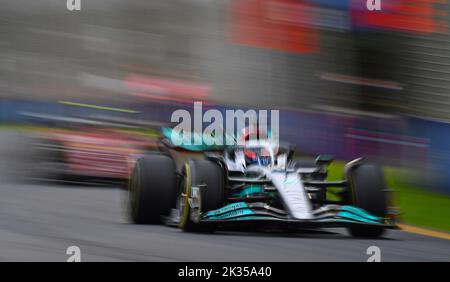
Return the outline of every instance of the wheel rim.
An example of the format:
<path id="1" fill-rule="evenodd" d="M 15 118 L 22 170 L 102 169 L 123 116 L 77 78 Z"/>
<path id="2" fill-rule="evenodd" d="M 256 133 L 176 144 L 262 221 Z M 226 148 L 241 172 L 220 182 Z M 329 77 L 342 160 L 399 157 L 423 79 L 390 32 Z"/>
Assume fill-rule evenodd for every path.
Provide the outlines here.
<path id="1" fill-rule="evenodd" d="M 181 213 L 180 228 L 184 229 L 186 226 L 189 219 L 190 210 L 189 205 L 189 198 L 191 187 L 191 180 L 190 167 L 188 163 L 186 163 L 185 166 L 184 185 L 182 194 L 180 195 L 181 201 L 180 199 L 181 207 Z M 184 192 L 184 197 L 183 195 Z"/>
<path id="2" fill-rule="evenodd" d="M 139 196 L 138 185 L 139 187 L 139 177 L 138 179 L 139 171 L 139 166 L 137 162 L 136 165 L 131 177 L 130 176 L 129 187 L 130 207 L 133 218 L 136 218 L 139 204 L 138 198 Z"/>

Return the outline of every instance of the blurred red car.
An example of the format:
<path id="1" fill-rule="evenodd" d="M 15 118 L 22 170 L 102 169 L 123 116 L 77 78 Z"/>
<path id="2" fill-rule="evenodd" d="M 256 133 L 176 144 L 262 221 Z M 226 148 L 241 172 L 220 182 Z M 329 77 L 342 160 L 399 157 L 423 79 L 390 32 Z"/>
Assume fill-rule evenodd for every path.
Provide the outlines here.
<path id="1" fill-rule="evenodd" d="M 34 157 L 37 170 L 40 178 L 63 180 L 127 180 L 134 159 L 145 152 L 156 149 L 156 138 L 139 132 L 128 130 L 97 128 L 80 128 L 76 130 L 72 129 L 50 129 L 44 132 L 39 133 L 37 141 L 34 145 L 37 153 Z"/>

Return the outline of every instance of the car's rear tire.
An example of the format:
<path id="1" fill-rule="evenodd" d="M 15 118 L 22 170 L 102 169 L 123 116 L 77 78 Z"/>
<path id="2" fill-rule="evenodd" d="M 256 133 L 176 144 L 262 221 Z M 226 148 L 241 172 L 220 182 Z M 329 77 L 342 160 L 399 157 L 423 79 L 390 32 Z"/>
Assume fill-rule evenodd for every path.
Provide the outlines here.
<path id="1" fill-rule="evenodd" d="M 181 190 L 183 194 L 189 196 L 191 192 L 191 187 L 195 185 L 200 185 L 201 212 L 205 212 L 221 208 L 224 203 L 224 172 L 220 165 L 215 162 L 208 160 L 190 160 L 185 166 L 183 170 L 183 180 L 181 183 Z M 188 197 L 182 197 L 182 202 L 183 201 L 181 213 L 180 228 L 185 231 L 192 232 L 213 232 L 216 226 L 213 224 L 198 224 L 191 219 L 191 209 L 189 204 Z"/>
<path id="2" fill-rule="evenodd" d="M 175 206 L 177 189 L 176 184 L 176 169 L 174 160 L 168 156 L 154 153 L 156 154 L 150 154 L 137 160 L 131 175 L 128 186 L 129 190 L 129 211 L 132 221 L 139 224 L 157 224 L 162 223 L 163 216 L 169 216 L 171 209 Z"/>
<path id="3" fill-rule="evenodd" d="M 384 175 L 382 170 L 379 166 L 372 164 L 360 164 L 350 169 L 348 176 L 349 186 L 349 190 L 347 202 L 352 205 L 361 208 L 378 217 L 385 217 L 387 213 L 387 209 L 386 184 Z M 374 226 L 357 225 L 349 227 L 350 234 L 356 237 L 380 237 L 386 229 L 381 226 Z"/>

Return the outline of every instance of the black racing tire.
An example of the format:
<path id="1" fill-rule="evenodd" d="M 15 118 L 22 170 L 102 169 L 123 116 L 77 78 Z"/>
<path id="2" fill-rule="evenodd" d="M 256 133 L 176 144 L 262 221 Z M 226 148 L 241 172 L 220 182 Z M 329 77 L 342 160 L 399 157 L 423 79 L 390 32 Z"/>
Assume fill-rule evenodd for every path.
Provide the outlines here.
<path id="1" fill-rule="evenodd" d="M 224 203 L 224 172 L 221 166 L 216 162 L 208 160 L 190 160 L 183 169 L 183 181 L 181 181 L 181 191 L 186 195 L 190 195 L 190 187 L 193 185 L 206 185 L 200 188 L 201 207 L 201 211 L 205 212 L 221 208 Z M 198 224 L 192 221 L 190 217 L 190 209 L 189 202 L 185 197 L 183 205 L 183 209 L 181 213 L 181 217 L 180 228 L 185 231 L 190 232 L 214 232 L 216 227 L 214 224 Z"/>
<path id="2" fill-rule="evenodd" d="M 348 177 L 350 192 L 349 190 L 348 200 L 349 204 L 363 209 L 376 216 L 385 217 L 387 213 L 387 205 L 386 184 L 384 174 L 382 170 L 379 166 L 372 164 L 360 164 L 350 169 Z M 386 228 L 379 226 L 375 226 L 355 225 L 348 228 L 351 236 L 360 237 L 380 237 L 384 232 Z"/>
<path id="3" fill-rule="evenodd" d="M 170 215 L 171 208 L 175 207 L 177 194 L 176 177 L 176 172 L 175 163 L 173 159 L 166 155 L 154 153 L 138 159 L 135 165 L 128 184 L 129 194 L 129 212 L 132 222 L 139 224 L 159 224 L 163 222 L 163 217 Z"/>

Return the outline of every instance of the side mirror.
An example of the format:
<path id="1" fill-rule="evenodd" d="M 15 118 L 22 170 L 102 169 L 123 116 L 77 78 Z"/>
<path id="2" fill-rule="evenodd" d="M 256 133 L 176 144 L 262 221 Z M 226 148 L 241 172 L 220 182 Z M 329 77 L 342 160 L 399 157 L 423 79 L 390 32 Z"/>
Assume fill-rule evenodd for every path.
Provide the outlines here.
<path id="1" fill-rule="evenodd" d="M 323 166 L 324 165 L 328 165 L 332 162 L 334 161 L 334 156 L 330 155 L 319 155 L 316 159 L 315 161 L 317 165 Z"/>

